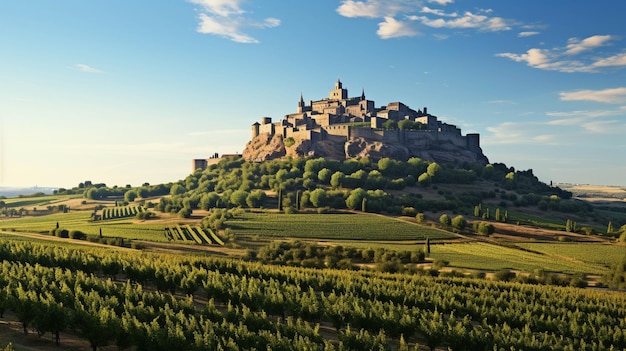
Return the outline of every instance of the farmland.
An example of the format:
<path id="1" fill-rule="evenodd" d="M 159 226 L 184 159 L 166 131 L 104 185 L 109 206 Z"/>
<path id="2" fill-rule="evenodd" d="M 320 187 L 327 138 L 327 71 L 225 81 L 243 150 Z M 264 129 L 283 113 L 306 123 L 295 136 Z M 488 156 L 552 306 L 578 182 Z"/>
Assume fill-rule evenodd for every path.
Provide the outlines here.
<path id="1" fill-rule="evenodd" d="M 421 226 L 388 217 L 369 214 L 343 213 L 323 214 L 312 213 L 306 214 L 284 214 L 265 212 L 247 212 L 226 223 L 236 235 L 282 238 L 299 238 L 345 240 L 375 240 L 391 241 L 437 239 L 445 239 L 456 238 L 454 234 L 446 231 L 426 226 Z"/>
<path id="2" fill-rule="evenodd" d="M 530 252 L 519 249 L 486 243 L 475 242 L 470 243 L 432 245 L 431 257 L 435 259 L 449 262 L 450 266 L 469 269 L 494 270 L 510 269 L 531 272 L 539 270 L 568 273 L 602 274 L 607 272 L 607 267 L 597 262 L 597 258 L 603 256 L 603 251 L 598 251 L 588 254 L 589 259 L 593 256 L 595 260 L 591 259 L 587 262 L 578 261 L 571 257 L 567 257 L 565 253 L 560 257 L 540 253 L 540 251 L 551 252 L 554 244 L 539 243 L 535 244 L 520 244 L 520 246 L 531 245 L 536 252 Z M 572 252 L 588 251 L 592 248 L 599 249 L 608 249 L 612 254 L 624 249 L 623 247 L 582 243 L 574 243 L 569 246 Z"/>

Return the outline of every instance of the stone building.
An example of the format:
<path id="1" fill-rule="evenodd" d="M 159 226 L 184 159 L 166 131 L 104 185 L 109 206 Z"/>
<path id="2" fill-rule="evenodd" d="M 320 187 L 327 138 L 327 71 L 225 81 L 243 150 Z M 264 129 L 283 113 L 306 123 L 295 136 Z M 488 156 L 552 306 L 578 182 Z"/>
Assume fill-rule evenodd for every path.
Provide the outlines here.
<path id="1" fill-rule="evenodd" d="M 451 143 L 458 147 L 481 153 L 479 134 L 472 134 L 462 135 L 460 129 L 453 125 L 439 121 L 436 116 L 429 114 L 426 107 L 416 111 L 401 102 L 391 102 L 379 108 L 375 108 L 375 101 L 366 99 L 364 90 L 358 97 L 349 97 L 348 90 L 344 88 L 341 81 L 337 80 L 328 97 L 320 100 L 305 102 L 301 93 L 296 112 L 286 115 L 280 120 L 274 123 L 270 117 L 263 117 L 260 122 L 255 122 L 252 126 L 252 140 L 263 134 L 274 135 L 281 135 L 283 139 L 292 138 L 297 142 L 308 141 L 313 143 L 325 140 L 346 141 L 356 138 L 363 138 L 370 141 L 390 143 L 414 147 L 418 145 L 422 148 L 430 148 L 434 145 L 443 142 Z M 413 127 L 408 129 L 384 128 L 386 122 L 393 121 L 397 123 L 404 120 L 411 121 Z"/>

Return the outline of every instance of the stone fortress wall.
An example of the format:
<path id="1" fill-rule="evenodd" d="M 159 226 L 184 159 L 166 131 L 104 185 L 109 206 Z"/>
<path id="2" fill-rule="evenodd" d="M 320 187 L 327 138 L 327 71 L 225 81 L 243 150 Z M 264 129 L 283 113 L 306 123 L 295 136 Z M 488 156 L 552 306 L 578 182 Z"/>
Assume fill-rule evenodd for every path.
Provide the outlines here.
<path id="1" fill-rule="evenodd" d="M 436 116 L 429 114 L 426 107 L 421 110 L 416 111 L 401 102 L 394 102 L 376 109 L 374 101 L 366 99 L 363 91 L 360 97 L 348 97 L 348 90 L 344 89 L 339 79 L 327 98 L 306 103 L 301 95 L 298 103 L 297 112 L 285 115 L 280 121 L 275 122 L 269 117 L 264 117 L 252 125 L 252 135 L 253 139 L 262 133 L 271 135 L 280 134 L 285 138 L 292 138 L 296 140 L 309 140 L 313 142 L 324 140 L 346 141 L 355 138 L 362 138 L 372 141 L 417 146 L 421 148 L 429 149 L 435 144 L 447 142 L 459 147 L 474 151 L 480 151 L 480 139 L 479 134 L 470 134 L 463 136 L 460 129 L 453 125 L 439 121 Z M 382 129 L 383 124 L 389 120 L 398 122 L 405 119 L 421 123 L 423 129 Z"/>

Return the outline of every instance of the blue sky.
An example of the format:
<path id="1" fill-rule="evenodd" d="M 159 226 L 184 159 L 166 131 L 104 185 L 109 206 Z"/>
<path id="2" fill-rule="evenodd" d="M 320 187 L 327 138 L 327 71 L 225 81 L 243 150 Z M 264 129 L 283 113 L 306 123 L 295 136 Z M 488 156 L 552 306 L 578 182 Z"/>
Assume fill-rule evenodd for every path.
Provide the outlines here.
<path id="1" fill-rule="evenodd" d="M 415 109 L 427 106 L 429 112 L 469 133 L 480 133 L 482 149 L 491 162 L 502 162 L 521 170 L 531 169 L 543 181 L 626 186 L 626 28 L 623 24 L 626 2 L 610 0 L 492 1 L 437 0 L 295 1 L 194 0 L 146 1 L 39 1 L 1 1 L 0 6 L 0 178 L 0 186 L 49 186 L 72 187 L 85 180 L 121 186 L 176 181 L 191 173 L 191 159 L 207 157 L 214 153 L 241 153 L 250 137 L 250 125 L 263 116 L 278 118 L 295 111 L 301 92 L 306 100 L 325 98 L 339 77 L 352 97 L 364 93 L 379 106 L 398 100 Z"/>

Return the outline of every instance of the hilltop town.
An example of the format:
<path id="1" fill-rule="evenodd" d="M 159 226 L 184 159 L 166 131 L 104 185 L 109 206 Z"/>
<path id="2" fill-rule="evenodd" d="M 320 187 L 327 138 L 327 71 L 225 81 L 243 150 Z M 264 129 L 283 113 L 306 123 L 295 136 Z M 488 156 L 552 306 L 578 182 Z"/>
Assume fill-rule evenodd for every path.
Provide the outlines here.
<path id="1" fill-rule="evenodd" d="M 444 123 L 428 112 L 427 108 L 415 110 L 401 102 L 391 102 L 381 107 L 376 107 L 375 101 L 367 99 L 363 90 L 359 96 L 349 98 L 348 91 L 338 79 L 327 98 L 305 102 L 302 93 L 297 104 L 297 111 L 286 115 L 278 121 L 273 122 L 271 117 L 264 117 L 252 125 L 252 138 L 247 144 L 242 156 L 249 161 L 260 161 L 288 156 L 299 157 L 305 156 L 324 157 L 339 159 L 366 157 L 376 160 L 385 157 L 404 160 L 415 157 L 438 162 L 471 163 L 487 164 L 489 159 L 482 153 L 479 134 L 462 135 L 461 130 L 455 125 Z"/>

